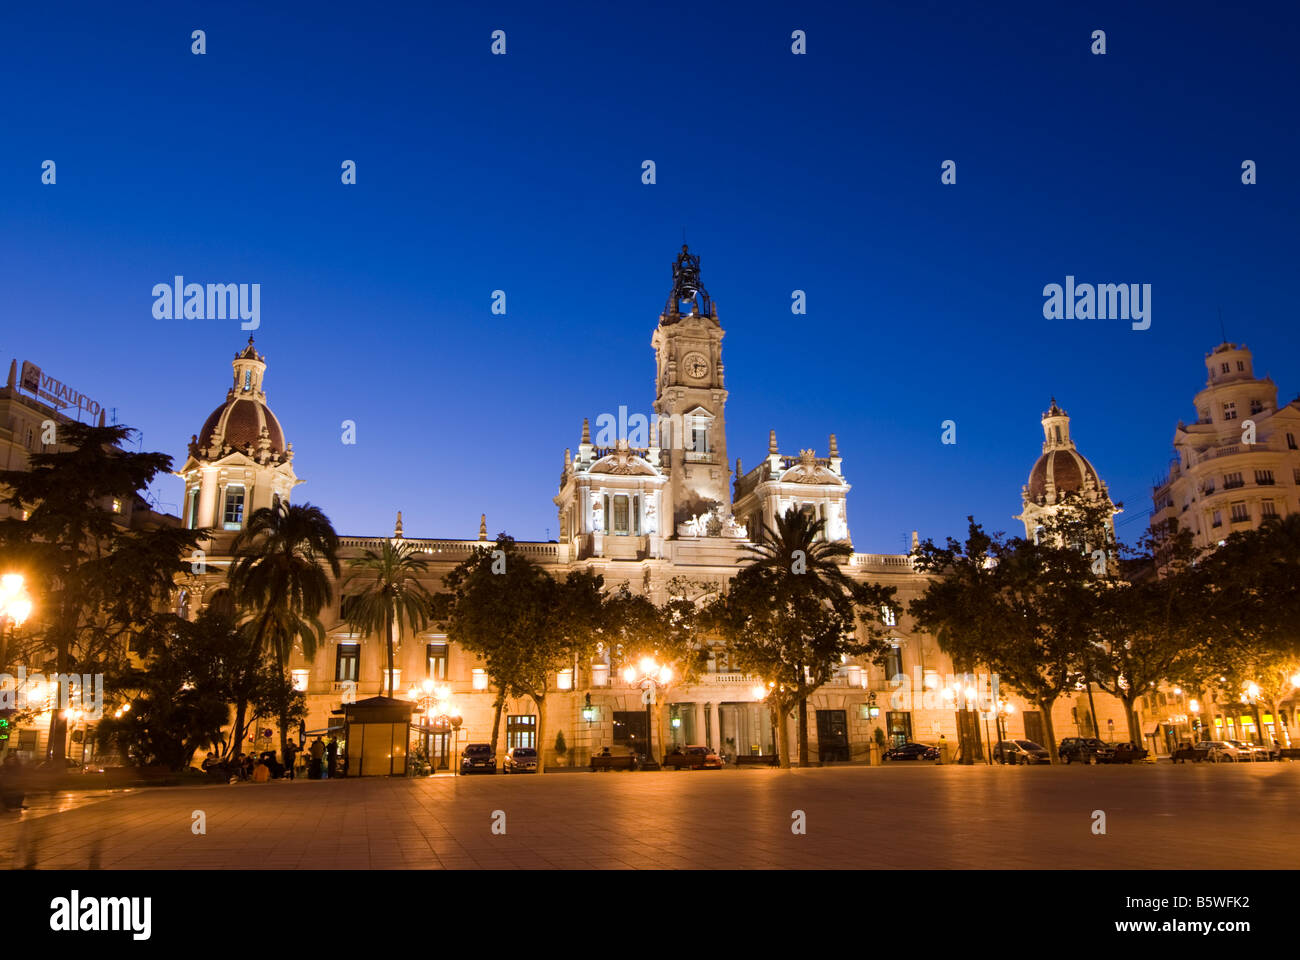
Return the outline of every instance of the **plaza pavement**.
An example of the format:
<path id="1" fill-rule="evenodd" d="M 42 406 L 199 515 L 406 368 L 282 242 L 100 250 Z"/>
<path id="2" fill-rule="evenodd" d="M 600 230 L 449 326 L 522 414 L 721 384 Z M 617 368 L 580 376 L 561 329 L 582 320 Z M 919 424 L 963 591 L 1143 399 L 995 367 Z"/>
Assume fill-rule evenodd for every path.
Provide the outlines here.
<path id="1" fill-rule="evenodd" d="M 0 813 L 0 867 L 173 869 L 612 868 L 804 868 L 1283 868 L 1296 863 L 1300 764 L 1166 765 L 1034 768 L 909 765 L 807 769 L 564 774 L 281 782 L 135 790 L 104 795 L 33 798 L 26 813 Z M 806 813 L 807 834 L 791 833 L 795 809 Z M 1093 834 L 1094 810 L 1106 812 L 1106 835 Z M 494 810 L 505 812 L 505 835 L 493 835 Z M 206 835 L 192 833 L 194 811 L 206 816 Z"/>

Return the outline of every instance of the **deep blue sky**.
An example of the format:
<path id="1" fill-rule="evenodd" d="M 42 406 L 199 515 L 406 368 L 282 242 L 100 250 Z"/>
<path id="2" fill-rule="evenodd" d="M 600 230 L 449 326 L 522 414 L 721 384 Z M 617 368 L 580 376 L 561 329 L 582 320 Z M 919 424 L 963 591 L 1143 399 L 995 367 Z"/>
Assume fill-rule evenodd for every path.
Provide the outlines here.
<path id="1" fill-rule="evenodd" d="M 1230 339 L 1246 342 L 1287 401 L 1300 391 L 1296 309 L 1300 159 L 1296 114 L 1300 10 L 1296 4 L 962 3 L 839 4 L 312 4 L 308 3 L 6 4 L 0 16 L 0 356 L 33 360 L 143 430 L 143 445 L 177 457 L 229 386 L 229 359 L 247 338 L 236 321 L 155 321 L 150 288 L 178 273 L 195 282 L 260 282 L 268 396 L 297 452 L 298 496 L 323 506 L 344 534 L 386 535 L 399 508 L 409 536 L 474 537 L 482 511 L 491 529 L 527 539 L 556 535 L 554 496 L 564 447 L 576 446 L 582 417 L 627 407 L 649 413 L 653 384 L 652 336 L 684 227 L 726 329 L 728 452 L 753 466 L 775 427 L 784 453 L 825 446 L 836 431 L 852 488 L 848 517 L 857 550 L 900 552 L 912 528 L 929 537 L 961 532 L 966 513 L 1007 531 L 1042 438 L 1038 419 L 1053 394 L 1072 415 L 1075 439 L 1134 517 L 1149 511 L 1151 480 L 1166 467 L 1173 429 L 1204 381 L 1203 355 L 1219 341 L 1219 307 Z M 1144 333 L 1119 320 L 1044 321 L 1042 287 L 1069 274 L 1082 281 L 1152 283 L 1153 323 Z M 791 316 L 790 292 L 807 290 L 809 316 Z M 490 56 L 490 32 L 507 30 L 508 55 Z M 958 422 L 958 445 L 940 445 L 940 421 Z M 808 31 L 808 55 L 790 54 L 792 29 Z M 1094 28 L 1107 30 L 1108 55 L 1088 53 Z M 1259 185 L 1240 184 L 1242 160 L 1257 161 Z M 508 315 L 490 314 L 490 292 L 507 291 Z M 156 489 L 175 508 L 181 483 L 170 477 Z M 207 55 L 190 54 L 192 29 L 207 30 Z M 358 422 L 358 445 L 340 444 L 342 420 Z M 340 184 L 340 163 L 357 161 L 358 185 Z M 940 185 L 940 163 L 957 161 L 957 185 Z M 57 186 L 39 183 L 43 160 L 57 161 Z M 658 184 L 640 183 L 644 159 L 657 161 Z"/>

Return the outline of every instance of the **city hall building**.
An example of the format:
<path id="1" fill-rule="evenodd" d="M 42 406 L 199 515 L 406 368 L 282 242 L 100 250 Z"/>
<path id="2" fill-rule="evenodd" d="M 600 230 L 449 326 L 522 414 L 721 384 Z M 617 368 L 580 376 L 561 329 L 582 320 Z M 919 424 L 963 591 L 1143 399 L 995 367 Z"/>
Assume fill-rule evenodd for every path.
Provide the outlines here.
<path id="1" fill-rule="evenodd" d="M 575 446 L 565 450 L 557 492 L 558 540 L 517 543 L 517 549 L 559 580 L 577 569 L 601 574 L 611 590 L 622 585 L 659 603 L 686 589 L 697 602 L 727 588 L 761 527 L 793 507 L 823 519 L 828 538 L 851 543 L 848 472 L 833 432 L 822 456 L 813 447 L 783 451 L 774 430 L 748 471 L 728 454 L 722 323 L 701 281 L 698 258 L 684 246 L 673 264 L 671 293 L 651 337 L 656 377 L 651 417 L 584 420 Z M 776 739 L 759 678 L 740 672 L 720 644 L 710 649 L 704 670 L 662 687 L 648 721 L 640 687 L 625 681 L 617 654 L 577 658 L 550 679 L 544 743 L 537 743 L 537 710 L 530 699 L 505 699 L 499 749 L 529 745 L 545 752 L 548 765 L 582 765 L 605 748 L 640 752 L 650 736 L 656 757 L 675 745 L 706 745 L 727 758 L 774 754 Z M 905 612 L 878 614 L 890 638 L 884 664 L 847 660 L 809 700 L 810 757 L 823 763 L 865 761 L 885 745 L 915 741 L 940 745 L 953 757 L 959 740 L 977 738 L 981 755 L 1000 734 L 1047 743 L 1046 725 L 1038 708 L 1002 690 L 1012 707 L 1000 717 L 958 710 L 953 666 L 932 637 L 914 629 Z M 267 362 L 251 340 L 233 359 L 230 388 L 194 434 L 177 475 L 184 481 L 180 523 L 211 530 L 203 571 L 179 584 L 175 608 L 185 616 L 230 600 L 226 582 L 232 544 L 251 512 L 297 496 L 293 443 L 266 399 Z M 1182 464 L 1156 495 L 1165 510 L 1205 489 L 1204 463 L 1245 464 L 1235 475 L 1269 476 L 1273 510 L 1293 511 L 1300 474 L 1294 440 L 1300 407 L 1275 408 L 1276 391 L 1252 377 L 1245 349 L 1225 345 L 1214 352 L 1210 386 L 1198 399 L 1212 425 L 1178 426 Z M 491 740 L 497 696 L 483 663 L 434 623 L 413 637 L 408 632 L 396 652 L 394 692 L 424 706 L 431 688 L 463 717 L 459 729 L 427 725 L 418 711 L 414 736 L 442 768 L 453 762 L 457 745 Z M 378 697 L 387 687 L 383 639 L 353 634 L 346 620 L 350 597 L 336 586 L 334 605 L 320 614 L 329 636 L 311 663 L 297 656 L 290 666 L 294 683 L 306 696 L 308 733 L 331 731 L 342 738 L 344 703 Z M 1030 537 L 1068 493 L 1109 507 L 1107 485 L 1071 437 L 1069 415 L 1053 401 L 1041 418 L 1044 440 L 1022 491 L 1020 519 Z M 443 577 L 476 550 L 490 548 L 485 516 L 470 537 L 417 537 L 404 532 L 399 512 L 393 530 L 341 538 L 341 566 L 392 538 L 411 544 L 429 560 L 425 588 L 445 594 Z M 0 396 L 0 462 L 20 468 L 28 453 L 41 449 L 41 423 L 64 415 L 37 391 L 28 397 L 14 367 Z M 1095 687 L 1058 699 L 1052 717 L 1057 738 L 1082 735 L 1125 741 L 1129 732 L 1121 703 Z M 1164 754 L 1176 740 L 1190 738 L 1190 701 L 1180 690 L 1153 691 L 1139 702 L 1145 747 Z M 893 587 L 900 611 L 924 591 L 927 581 L 907 555 L 854 552 L 844 568 L 849 577 Z M 1225 424 L 1233 402 L 1261 421 L 1262 450 L 1239 450 Z M 118 505 L 125 522 L 169 522 L 141 503 Z M 245 750 L 277 747 L 272 721 L 262 718 Z M 49 718 L 38 718 L 21 745 L 38 756 L 43 750 Z M 1235 502 L 1196 504 L 1207 532 Z M 1266 496 L 1250 500 L 1253 518 L 1267 514 Z"/>
<path id="2" fill-rule="evenodd" d="M 829 538 L 851 542 L 848 507 L 849 481 L 835 435 L 829 433 L 825 456 L 810 448 L 783 452 L 774 430 L 754 467 L 728 457 L 722 323 L 700 279 L 698 258 L 683 247 L 673 266 L 673 288 L 651 337 L 656 375 L 651 421 L 610 424 L 611 416 L 584 421 L 575 447 L 566 449 L 555 503 L 559 520 L 557 541 L 517 543 L 518 549 L 558 579 L 580 568 L 600 574 L 611 589 L 623 584 L 661 604 L 675 584 L 688 583 L 696 600 L 726 588 L 760 528 L 794 506 L 824 520 Z M 672 745 L 706 744 L 725 757 L 772 754 L 776 743 L 760 680 L 737 670 L 718 645 L 700 675 L 668 684 L 648 725 L 640 687 L 626 682 L 611 654 L 577 660 L 553 677 L 547 699 L 547 743 L 536 743 L 536 711 L 530 699 L 507 699 L 502 715 L 500 749 L 530 745 L 546 751 L 548 764 L 582 764 L 605 747 L 638 749 L 651 734 L 656 756 Z M 233 360 L 233 379 L 225 399 L 205 420 L 178 475 L 184 480 L 184 523 L 217 531 L 208 548 L 208 572 L 185 583 L 180 605 L 191 612 L 217 601 L 226 587 L 230 545 L 251 512 L 294 496 L 293 445 L 266 400 L 267 362 L 251 341 Z M 863 761 L 878 741 L 957 744 L 959 716 L 944 687 L 952 682 L 952 666 L 933 638 L 913 629 L 905 613 L 880 612 L 891 642 L 885 665 L 849 661 L 810 699 L 810 756 L 825 762 Z M 436 625 L 404 640 L 397 652 L 393 690 L 418 702 L 429 680 L 452 701 L 464 720 L 454 737 L 460 744 L 491 740 L 496 694 L 482 663 Z M 309 731 L 337 728 L 343 699 L 377 697 L 386 687 L 385 647 L 380 637 L 354 635 L 346 622 L 347 594 L 323 614 L 329 640 L 313 661 L 292 663 L 294 683 L 307 695 Z M 1073 447 L 1068 417 L 1054 405 L 1042 421 L 1047 438 L 1024 491 L 1026 529 L 1066 493 L 1107 496 L 1097 472 Z M 400 539 L 427 553 L 429 591 L 443 593 L 442 577 L 476 550 L 489 546 L 485 519 L 470 538 L 418 537 L 403 530 L 399 513 L 394 529 L 371 537 L 341 536 L 342 564 L 387 539 Z M 1127 729 L 1119 702 L 1093 691 L 1100 722 L 1094 724 L 1086 690 L 1058 702 L 1054 718 L 1057 737 L 1097 733 L 1124 739 Z M 925 578 L 913 569 L 909 555 L 855 552 L 846 566 L 848 576 L 893 587 L 902 610 L 924 590 Z M 1010 696 L 1015 708 L 1005 719 L 1007 735 L 1047 740 L 1039 711 Z M 453 755 L 452 732 L 438 729 L 428 737 L 440 767 Z M 978 718 L 980 740 L 998 736 L 986 717 Z M 555 735 L 562 735 L 566 752 L 557 756 Z"/>

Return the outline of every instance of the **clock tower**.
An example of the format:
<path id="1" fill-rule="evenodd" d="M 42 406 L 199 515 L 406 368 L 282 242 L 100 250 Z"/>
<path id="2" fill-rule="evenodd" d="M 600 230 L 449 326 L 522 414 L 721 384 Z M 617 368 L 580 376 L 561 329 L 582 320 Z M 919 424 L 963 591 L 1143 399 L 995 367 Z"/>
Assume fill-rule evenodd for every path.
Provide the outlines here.
<path id="1" fill-rule="evenodd" d="M 721 344 L 724 333 L 719 324 L 715 307 L 700 280 L 699 259 L 684 244 L 672 267 L 673 287 L 651 342 L 656 352 L 656 396 L 653 409 L 657 415 L 662 461 L 668 466 L 670 481 L 666 513 L 671 519 L 670 534 L 679 524 L 707 514 L 729 519 L 732 504 L 725 431 L 725 404 L 727 396 L 724 384 Z"/>

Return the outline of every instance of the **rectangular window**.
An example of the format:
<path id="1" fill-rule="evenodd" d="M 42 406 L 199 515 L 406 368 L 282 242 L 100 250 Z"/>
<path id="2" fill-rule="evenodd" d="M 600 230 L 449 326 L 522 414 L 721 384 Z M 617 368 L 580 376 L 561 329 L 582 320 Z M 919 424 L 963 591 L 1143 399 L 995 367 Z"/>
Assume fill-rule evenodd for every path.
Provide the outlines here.
<path id="1" fill-rule="evenodd" d="M 506 728 L 507 736 L 507 749 L 519 747 L 537 748 L 536 737 L 536 723 L 537 717 L 533 715 L 508 715 Z"/>
<path id="2" fill-rule="evenodd" d="M 1208 478 L 1204 483 L 1202 491 L 1204 495 L 1214 494 L 1216 487 L 1215 482 L 1213 478 Z"/>
<path id="3" fill-rule="evenodd" d="M 1261 506 L 1261 517 L 1276 517 L 1277 515 L 1275 504 L 1273 500 L 1263 500 Z"/>
<path id="4" fill-rule="evenodd" d="M 1268 469 L 1255 470 L 1255 480 L 1258 485 L 1275 485 L 1275 479 L 1273 471 Z"/>
<path id="5" fill-rule="evenodd" d="M 707 427 L 700 425 L 696 425 L 692 427 L 691 436 L 691 450 L 697 453 L 702 454 L 708 453 L 708 434 Z"/>
<path id="6" fill-rule="evenodd" d="M 618 495 L 613 498 L 613 521 L 612 532 L 617 535 L 624 536 L 628 535 L 630 527 L 630 518 L 629 497 L 625 495 Z"/>
<path id="7" fill-rule="evenodd" d="M 1244 362 L 1239 360 L 1237 363 L 1237 371 L 1245 371 Z"/>
<path id="8" fill-rule="evenodd" d="M 610 679 L 610 669 L 609 665 L 602 663 L 592 664 L 591 672 L 592 674 L 592 686 L 597 687 L 605 687 L 609 685 Z"/>
<path id="9" fill-rule="evenodd" d="M 644 709 L 634 711 L 613 711 L 613 737 L 614 743 L 632 748 L 636 753 L 644 752 L 647 730 L 646 717 Z"/>
<path id="10" fill-rule="evenodd" d="M 891 747 L 901 747 L 912 740 L 912 729 L 910 713 L 899 711 L 886 711 L 886 720 L 887 732 Z"/>
<path id="11" fill-rule="evenodd" d="M 395 697 L 400 695 L 401 675 L 401 667 L 391 671 L 392 677 L 391 689 Z M 390 670 L 384 669 L 382 672 L 383 690 L 383 695 L 387 696 L 390 688 L 389 681 Z"/>
<path id="12" fill-rule="evenodd" d="M 435 680 L 446 680 L 448 668 L 448 644 L 444 642 L 431 642 L 426 644 L 426 673 L 428 678 Z"/>
<path id="13" fill-rule="evenodd" d="M 904 673 L 900 645 L 894 644 L 886 651 L 884 664 L 886 679 L 890 681 Z"/>
<path id="14" fill-rule="evenodd" d="M 487 690 L 489 685 L 488 681 L 489 679 L 485 668 L 473 668 L 472 673 L 472 683 L 473 689 L 478 691 Z"/>
<path id="15" fill-rule="evenodd" d="M 1257 414 L 1261 412 L 1263 408 L 1262 402 L 1256 399 L 1250 400 L 1251 414 Z"/>
<path id="16" fill-rule="evenodd" d="M 198 526 L 199 491 L 196 487 L 190 494 L 189 515 L 188 527 L 195 530 Z"/>
<path id="17" fill-rule="evenodd" d="M 632 513 L 633 535 L 640 536 L 642 531 L 640 522 L 641 508 L 641 503 L 639 495 L 633 497 L 632 504 Z"/>
<path id="18" fill-rule="evenodd" d="M 1234 523 L 1247 521 L 1250 519 L 1248 509 L 1245 503 L 1239 502 L 1231 505 L 1231 521 Z"/>
<path id="19" fill-rule="evenodd" d="M 1221 364 L 1221 369 L 1222 373 L 1226 374 L 1230 372 L 1230 365 L 1226 362 Z"/>
<path id="20" fill-rule="evenodd" d="M 1223 405 L 1223 419 L 1228 420 L 1232 420 L 1237 418 L 1236 406 L 1235 402 L 1225 402 Z"/>
<path id="21" fill-rule="evenodd" d="M 1300 468 L 1293 468 L 1293 480 L 1296 485 L 1300 486 Z"/>
<path id="22" fill-rule="evenodd" d="M 232 485 L 226 487 L 223 515 L 223 524 L 225 530 L 240 530 L 242 526 L 244 507 L 245 491 L 243 485 Z"/>
<path id="23" fill-rule="evenodd" d="M 1221 511 L 1217 510 L 1213 512 L 1212 521 L 1212 527 L 1220 527 L 1222 523 Z"/>
<path id="24" fill-rule="evenodd" d="M 356 643 L 340 643 L 337 648 L 336 659 L 335 682 L 356 682 L 359 678 L 360 645 Z"/>
<path id="25" fill-rule="evenodd" d="M 1237 472 L 1225 475 L 1224 485 L 1225 489 L 1234 489 L 1244 486 L 1244 481 L 1240 472 Z"/>
<path id="26" fill-rule="evenodd" d="M 291 671 L 293 688 L 296 692 L 306 692 L 308 687 L 310 671 L 306 669 L 295 669 Z"/>
<path id="27" fill-rule="evenodd" d="M 1286 436 L 1288 448 L 1293 450 L 1298 449 L 1296 439 L 1294 433 L 1287 433 Z"/>
<path id="28" fill-rule="evenodd" d="M 562 691 L 573 690 L 573 671 L 569 669 L 557 671 L 557 689 Z"/>

